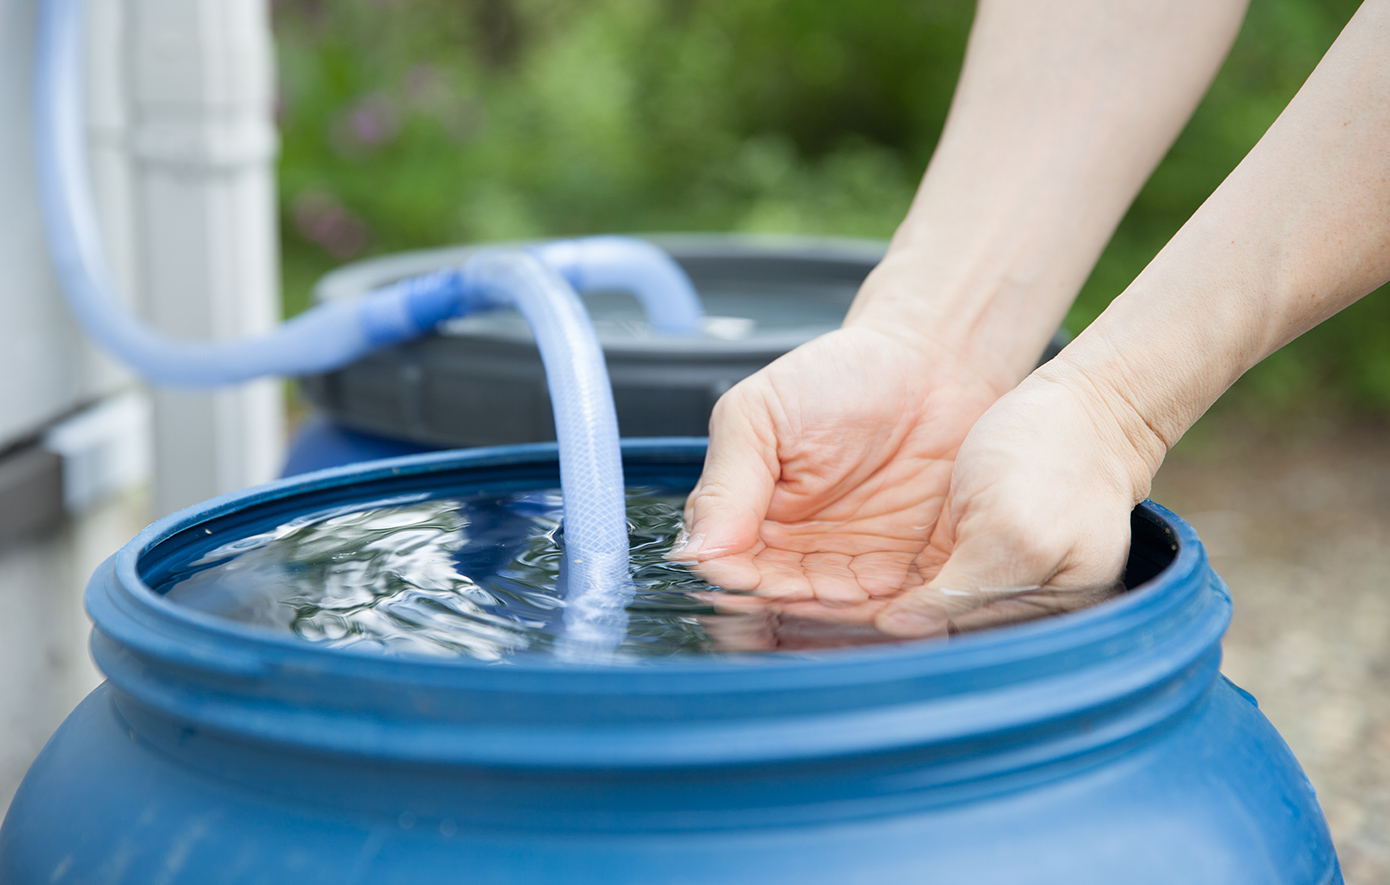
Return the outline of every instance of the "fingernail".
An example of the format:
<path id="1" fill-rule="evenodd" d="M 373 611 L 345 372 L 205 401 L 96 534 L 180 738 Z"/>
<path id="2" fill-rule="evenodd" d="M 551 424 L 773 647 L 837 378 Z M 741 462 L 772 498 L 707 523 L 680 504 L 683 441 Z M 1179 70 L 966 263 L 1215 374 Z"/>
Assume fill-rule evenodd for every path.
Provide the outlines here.
<path id="1" fill-rule="evenodd" d="M 890 635 L 908 638 L 922 637 L 942 632 L 942 619 L 908 609 L 899 609 L 890 612 L 879 626 L 882 631 Z"/>
<path id="2" fill-rule="evenodd" d="M 685 556 L 692 557 L 700 552 L 706 542 L 706 534 L 700 533 L 691 535 L 683 533 L 678 540 L 678 544 L 671 552 L 671 556 Z"/>

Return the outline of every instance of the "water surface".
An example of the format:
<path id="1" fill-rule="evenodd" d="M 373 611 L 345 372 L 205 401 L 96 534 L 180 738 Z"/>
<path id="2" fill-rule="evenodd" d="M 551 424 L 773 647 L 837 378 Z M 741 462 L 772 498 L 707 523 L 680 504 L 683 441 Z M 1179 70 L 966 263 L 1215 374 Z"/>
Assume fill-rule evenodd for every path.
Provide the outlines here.
<path id="1" fill-rule="evenodd" d="M 558 489 L 524 493 L 407 501 L 307 515 L 264 533 L 218 547 L 161 587 L 171 601 L 225 618 L 293 634 L 311 642 L 391 654 L 419 654 L 495 661 L 520 652 L 551 652 L 561 624 L 564 594 L 562 504 Z M 791 648 L 802 649 L 881 642 L 888 639 L 869 627 L 782 618 L 770 612 L 720 613 L 705 594 L 718 590 L 666 556 L 680 532 L 683 496 L 631 488 L 627 496 L 633 594 L 626 637 L 617 651 L 627 657 Z"/>

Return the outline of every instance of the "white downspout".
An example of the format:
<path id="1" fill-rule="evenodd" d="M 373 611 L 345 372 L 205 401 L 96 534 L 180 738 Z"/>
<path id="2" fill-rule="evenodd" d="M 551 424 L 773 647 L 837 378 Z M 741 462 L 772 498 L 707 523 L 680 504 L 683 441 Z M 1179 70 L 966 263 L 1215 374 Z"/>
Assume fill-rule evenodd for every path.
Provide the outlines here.
<path id="1" fill-rule="evenodd" d="M 139 308 L 159 330 L 185 339 L 238 338 L 270 329 L 280 318 L 278 238 L 275 190 L 274 64 L 268 0 L 121 0 L 124 11 L 132 237 L 106 239 L 112 253 L 132 249 L 131 291 L 139 293 Z M 159 515 L 221 493 L 274 478 L 282 464 L 284 437 L 282 381 L 264 380 L 217 392 L 155 391 L 155 512 Z M 124 258 L 112 255 L 118 274 Z"/>

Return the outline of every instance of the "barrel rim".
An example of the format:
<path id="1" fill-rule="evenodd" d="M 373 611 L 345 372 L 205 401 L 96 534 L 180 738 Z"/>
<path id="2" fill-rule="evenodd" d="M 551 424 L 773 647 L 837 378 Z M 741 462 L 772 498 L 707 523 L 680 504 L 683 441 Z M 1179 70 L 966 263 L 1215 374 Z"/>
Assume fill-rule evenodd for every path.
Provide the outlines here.
<path id="1" fill-rule="evenodd" d="M 251 639 L 280 648 L 369 661 L 410 661 L 411 665 L 495 669 L 495 665 L 464 658 L 446 659 L 423 656 L 385 656 L 369 652 L 323 646 L 190 610 L 166 600 L 142 579 L 139 566 L 146 556 L 172 537 L 230 513 L 324 489 L 461 469 L 549 462 L 558 464 L 558 445 L 551 442 L 422 453 L 316 471 L 225 494 L 165 516 L 146 527 L 112 557 L 111 562 L 123 598 L 166 621 L 181 621 L 214 634 Z M 1169 589 L 1201 571 L 1207 564 L 1206 552 L 1192 527 L 1163 506 L 1147 500 L 1136 508 L 1146 519 L 1171 532 L 1177 547 L 1173 561 L 1158 577 L 1096 606 L 1050 618 L 953 637 L 950 642 L 927 640 L 817 651 L 689 656 L 589 664 L 563 663 L 544 655 L 519 654 L 509 658 L 508 670 L 617 672 L 655 667 L 699 673 L 746 669 L 751 662 L 760 668 L 815 666 L 823 655 L 842 663 L 962 654 L 1044 642 L 1084 626 L 1152 606 Z M 703 460 L 705 438 L 624 439 L 622 446 L 625 461 Z"/>
<path id="2" fill-rule="evenodd" d="M 271 502 L 298 501 L 315 490 L 359 491 L 489 468 L 534 468 L 559 461 L 554 443 L 414 455 L 324 470 L 225 495 L 157 520 L 111 558 L 88 585 L 87 604 L 94 621 L 92 650 L 132 722 L 163 716 L 247 739 L 376 756 L 495 765 L 521 764 L 516 747 L 547 745 L 543 758 L 528 755 L 526 766 L 624 767 L 779 762 L 957 744 L 988 734 L 1016 736 L 1031 729 L 1057 735 L 1057 747 L 1073 745 L 1077 727 L 1102 744 L 1121 741 L 1178 716 L 1207 691 L 1215 677 L 1220 638 L 1230 617 L 1229 600 L 1191 527 L 1157 504 L 1142 504 L 1139 515 L 1168 531 L 1177 547 L 1173 562 L 1153 580 L 1088 610 L 953 638 L 801 653 L 693 656 L 576 664 L 538 655 L 516 655 L 501 665 L 467 659 L 396 656 L 322 646 L 182 608 L 158 595 L 139 575 L 140 558 L 171 538 L 224 516 Z M 697 474 L 705 452 L 705 439 L 626 440 L 626 464 L 680 464 Z M 762 739 L 777 733 L 781 746 Z"/>

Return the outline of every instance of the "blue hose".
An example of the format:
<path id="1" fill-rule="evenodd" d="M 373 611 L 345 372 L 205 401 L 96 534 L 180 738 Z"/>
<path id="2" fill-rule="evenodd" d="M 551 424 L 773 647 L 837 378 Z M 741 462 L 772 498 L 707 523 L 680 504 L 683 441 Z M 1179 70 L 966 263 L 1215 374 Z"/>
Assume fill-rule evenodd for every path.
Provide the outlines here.
<path id="1" fill-rule="evenodd" d="M 628 619 L 626 607 L 633 590 L 629 575 L 625 489 L 615 408 L 603 353 L 585 309 L 569 284 L 553 269 L 525 251 L 487 250 L 467 261 L 461 269 L 463 288 L 514 306 L 531 326 L 541 353 L 555 418 L 564 509 L 564 562 L 565 606 L 556 651 L 561 657 L 591 659 L 609 656 L 625 635 Z"/>
<path id="2" fill-rule="evenodd" d="M 84 0 L 43 0 L 38 38 L 35 113 L 38 182 L 48 245 L 70 309 L 89 337 L 153 383 L 174 386 L 211 386 L 236 383 L 260 376 L 320 373 L 347 365 L 373 350 L 428 333 L 445 320 L 481 309 L 514 305 L 531 325 L 543 360 L 555 414 L 565 506 L 566 604 L 559 654 L 590 659 L 611 654 L 625 635 L 630 590 L 624 486 L 615 409 L 602 351 L 577 290 L 626 289 L 639 296 L 654 330 L 664 334 L 699 334 L 701 307 L 690 281 L 670 257 L 650 244 L 629 238 L 599 237 L 545 244 L 525 250 L 485 250 L 458 267 L 408 279 L 378 289 L 357 300 L 319 305 L 261 337 L 234 341 L 187 342 L 167 338 L 124 309 L 104 258 L 90 184 L 83 136 Z"/>
<path id="3" fill-rule="evenodd" d="M 233 341 L 185 342 L 164 336 L 124 309 L 104 257 L 91 192 L 83 134 L 84 0 L 47 0 L 42 4 L 37 53 L 35 110 L 38 181 L 45 228 L 54 266 L 74 317 L 93 340 L 155 384 L 197 388 L 236 383 L 260 376 L 322 373 L 349 364 L 374 349 L 426 334 L 440 322 L 478 307 L 448 271 L 380 288 L 355 302 L 320 305 L 262 337 Z M 671 258 L 652 245 L 632 238 L 598 237 L 540 246 L 537 252 L 580 290 L 628 288 L 641 299 L 654 329 L 667 334 L 699 334 L 701 308 L 689 280 Z"/>
<path id="4" fill-rule="evenodd" d="M 632 237 L 616 236 L 596 236 L 582 239 L 555 241 L 534 248 L 540 258 L 559 272 L 579 292 L 610 290 L 630 291 L 641 301 L 652 329 L 661 335 L 692 336 L 702 333 L 703 310 L 699 298 L 687 275 L 667 253 L 650 243 Z"/>

